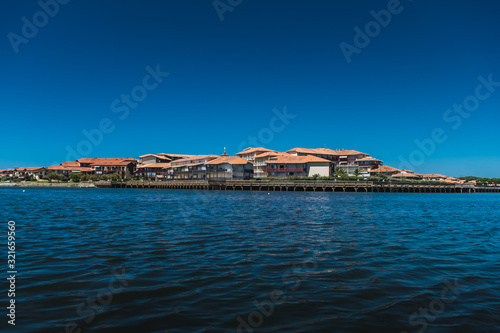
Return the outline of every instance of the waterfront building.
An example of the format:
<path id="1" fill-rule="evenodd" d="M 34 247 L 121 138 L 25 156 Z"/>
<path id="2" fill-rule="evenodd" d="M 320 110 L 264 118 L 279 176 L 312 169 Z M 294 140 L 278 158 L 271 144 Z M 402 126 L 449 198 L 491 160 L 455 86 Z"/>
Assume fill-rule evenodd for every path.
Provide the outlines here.
<path id="1" fill-rule="evenodd" d="M 259 154 L 255 156 L 253 166 L 253 177 L 256 178 L 263 178 L 267 177 L 267 160 L 272 157 L 283 156 L 291 156 L 287 153 L 283 152 L 268 151 L 270 152 L 264 152 Z"/>
<path id="2" fill-rule="evenodd" d="M 174 161 L 170 163 L 170 166 L 164 169 L 162 176 L 167 179 L 181 180 L 182 179 L 206 179 L 206 163 L 210 161 L 220 157 L 221 156 L 215 155 L 194 155 L 193 157 L 180 159 Z"/>
<path id="3" fill-rule="evenodd" d="M 64 162 L 59 165 L 54 165 L 47 168 L 47 172 L 51 171 L 57 174 L 61 174 L 67 176 L 72 173 L 77 173 L 92 174 L 94 171 L 89 167 L 83 167 L 79 166 L 79 164 L 75 162 Z M 77 164 L 75 167 L 75 163 Z"/>
<path id="4" fill-rule="evenodd" d="M 28 176 L 34 177 L 36 179 L 42 179 L 45 175 L 47 171 L 48 170 L 44 167 L 16 167 L 12 169 L 7 169 L 0 172 L 0 175 L 3 176 L 14 178 L 18 178 L 22 179 Z"/>
<path id="5" fill-rule="evenodd" d="M 254 171 L 252 163 L 240 157 L 236 156 L 229 156 L 226 154 L 224 154 L 219 157 L 209 161 L 205 163 L 206 169 L 207 178 L 214 180 L 245 180 L 253 178 Z"/>
<path id="6" fill-rule="evenodd" d="M 255 159 L 256 156 L 263 153 L 268 152 L 274 152 L 276 151 L 265 148 L 260 147 L 256 148 L 250 147 L 240 152 L 235 154 L 243 159 L 254 163 Z"/>
<path id="7" fill-rule="evenodd" d="M 339 155 L 337 151 L 327 148 L 300 148 L 299 147 L 288 150 L 287 153 L 292 156 L 306 156 L 310 155 L 329 160 L 333 162 L 337 162 L 339 158 Z"/>
<path id="8" fill-rule="evenodd" d="M 143 178 L 147 180 L 157 180 L 163 178 L 164 171 L 171 166 L 171 163 L 150 163 L 148 164 L 140 165 L 136 168 L 135 173 L 135 177 L 139 178 Z"/>
<path id="9" fill-rule="evenodd" d="M 362 158 L 356 159 L 354 163 L 359 166 L 358 167 L 358 171 L 359 175 L 366 177 L 369 177 L 371 173 L 371 169 L 376 168 L 378 168 L 384 162 L 380 160 L 372 157 L 364 157 Z"/>
<path id="10" fill-rule="evenodd" d="M 439 174 L 422 174 L 422 179 L 425 180 L 442 181 L 443 181 L 449 177 Z"/>
<path id="11" fill-rule="evenodd" d="M 158 154 L 147 154 L 139 156 L 139 160 L 138 165 L 140 166 L 149 164 L 160 163 L 168 163 L 175 160 L 179 159 L 192 157 L 196 155 L 178 154 L 172 154 L 160 153 Z"/>
<path id="12" fill-rule="evenodd" d="M 403 169 L 399 170 L 402 172 L 398 173 L 397 173 L 391 176 L 392 178 L 401 179 L 420 180 L 422 180 L 422 175 L 416 173 L 410 170 Z"/>
<path id="13" fill-rule="evenodd" d="M 369 157 L 369 155 L 355 150 L 346 150 L 340 149 L 335 151 L 339 154 L 338 163 L 336 163 L 336 166 L 345 172 L 350 176 L 352 176 L 355 174 L 355 170 L 358 170 L 359 175 L 365 176 L 369 176 L 371 168 L 362 165 L 358 165 L 358 160 Z"/>
<path id="14" fill-rule="evenodd" d="M 121 178 L 132 178 L 135 168 L 137 164 L 137 160 L 132 158 L 128 159 L 112 158 L 101 158 L 96 160 L 90 164 L 90 168 L 93 170 L 96 175 L 102 175 L 117 174 Z"/>
<path id="15" fill-rule="evenodd" d="M 338 165 L 339 159 L 339 155 L 337 151 L 327 148 L 303 148 L 297 147 L 287 151 L 287 153 L 293 156 L 313 156 L 317 157 L 331 161 L 329 172 L 329 176 L 333 176 L 335 173 L 335 166 Z"/>
<path id="16" fill-rule="evenodd" d="M 158 178 L 163 178 L 164 169 L 168 168 L 170 166 L 170 162 L 180 159 L 189 158 L 197 155 L 177 154 L 172 154 L 160 153 L 158 154 L 147 154 L 139 156 L 139 162 L 134 174 L 136 178 L 143 178 L 147 180 L 154 180 Z"/>
<path id="17" fill-rule="evenodd" d="M 27 167 L 26 169 L 25 167 L 26 173 L 26 174 L 36 179 L 37 180 L 43 179 L 45 176 L 47 172 L 47 168 L 43 167 Z"/>
<path id="18" fill-rule="evenodd" d="M 393 175 L 401 172 L 402 171 L 398 169 L 390 166 L 383 165 L 380 165 L 376 166 L 370 170 L 370 176 L 384 175 L 389 177 Z"/>
<path id="19" fill-rule="evenodd" d="M 370 169 L 374 166 L 383 163 L 380 160 L 369 157 L 369 155 L 355 150 L 346 150 L 340 149 L 334 150 L 327 148 L 299 148 L 288 149 L 287 153 L 293 156 L 314 156 L 328 160 L 332 162 L 330 166 L 329 175 L 334 176 L 336 167 L 340 168 L 350 176 L 354 175 L 356 168 L 361 176 L 370 176 Z M 363 163 L 358 163 L 359 160 Z"/>
<path id="20" fill-rule="evenodd" d="M 303 176 L 312 176 L 317 174 L 321 176 L 330 176 L 330 169 L 331 161 L 311 155 L 303 156 L 289 156 L 279 155 L 281 156 L 271 157 L 267 160 L 267 177 L 280 177 Z"/>
<path id="21" fill-rule="evenodd" d="M 122 178 L 131 178 L 134 172 L 135 168 L 137 164 L 137 160 L 133 158 L 81 158 L 76 161 L 80 167 L 87 167 L 91 169 L 96 175 L 101 175 L 116 174 Z"/>
<path id="22" fill-rule="evenodd" d="M 15 178 L 24 178 L 26 172 L 25 168 L 14 167 L 13 176 Z"/>
<path id="23" fill-rule="evenodd" d="M 14 173 L 15 170 L 13 169 L 7 169 L 3 170 L 0 170 L 0 175 L 3 177 L 11 177 L 9 178 L 13 177 Z"/>

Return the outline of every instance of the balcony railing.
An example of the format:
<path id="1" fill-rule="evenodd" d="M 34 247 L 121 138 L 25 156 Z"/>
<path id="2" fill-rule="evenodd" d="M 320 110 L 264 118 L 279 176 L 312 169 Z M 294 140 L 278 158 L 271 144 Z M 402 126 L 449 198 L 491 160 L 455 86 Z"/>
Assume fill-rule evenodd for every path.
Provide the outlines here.
<path id="1" fill-rule="evenodd" d="M 306 172 L 306 169 L 302 168 L 267 168 L 267 172 Z"/>

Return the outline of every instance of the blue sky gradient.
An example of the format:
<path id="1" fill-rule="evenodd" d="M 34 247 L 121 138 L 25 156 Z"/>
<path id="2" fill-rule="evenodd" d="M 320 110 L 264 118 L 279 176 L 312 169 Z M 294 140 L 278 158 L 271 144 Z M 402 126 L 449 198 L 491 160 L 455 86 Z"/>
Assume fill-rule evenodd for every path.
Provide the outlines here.
<path id="1" fill-rule="evenodd" d="M 37 34 L 17 44 L 12 42 L 13 34 L 23 38 L 23 16 L 33 24 L 33 15 L 42 10 L 38 1 L 9 1 L 0 2 L 0 26 L 3 37 L 0 47 L 1 98 L 0 169 L 16 166 L 47 166 L 65 161 L 72 150 L 83 157 L 135 157 L 147 153 L 221 154 L 226 146 L 229 154 L 234 154 L 254 137 L 259 145 L 278 150 L 287 150 L 297 146 L 355 149 L 372 155 L 395 167 L 409 166 L 418 173 L 440 173 L 452 176 L 473 175 L 498 178 L 500 172 L 499 135 L 500 87 L 482 88 L 483 100 L 465 117 L 446 111 L 476 93 L 481 78 L 500 83 L 499 4 L 489 1 L 401 1 L 388 24 L 372 35 L 368 44 L 351 55 L 349 64 L 339 44 L 346 43 L 355 46 L 355 26 L 364 31 L 366 24 L 375 20 L 370 11 L 380 12 L 396 4 L 392 1 L 232 1 L 231 11 L 224 12 L 222 21 L 211 1 L 71 1 L 58 5 L 58 12 L 40 25 Z M 143 87 L 144 78 L 158 68 L 169 76 L 146 79 L 151 91 Z M 122 103 L 122 96 L 134 92 L 143 99 L 135 104 Z M 431 133 L 439 128 L 446 139 L 436 143 Z M 95 134 L 93 143 L 82 132 L 95 133 L 97 128 L 103 136 Z M 285 109 L 290 116 L 283 121 L 278 115 Z M 433 143 L 420 148 L 414 141 Z M 104 121 L 106 132 L 99 129 Z M 56 0 L 41 0 L 46 4 Z"/>

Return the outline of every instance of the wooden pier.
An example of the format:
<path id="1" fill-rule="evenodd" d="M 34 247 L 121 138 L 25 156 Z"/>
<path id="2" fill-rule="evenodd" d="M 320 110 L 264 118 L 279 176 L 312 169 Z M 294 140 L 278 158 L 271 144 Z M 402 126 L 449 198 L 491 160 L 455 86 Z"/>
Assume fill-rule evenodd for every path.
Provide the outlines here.
<path id="1" fill-rule="evenodd" d="M 227 180 L 223 181 L 207 180 L 174 180 L 170 181 L 132 181 L 116 182 L 100 181 L 95 183 L 96 186 L 102 188 L 132 188 L 165 189 L 206 190 L 263 191 L 300 191 L 323 192 L 372 192 L 415 193 L 500 193 L 500 187 L 494 186 L 477 186 L 465 184 L 445 184 L 439 183 L 433 184 L 425 183 L 403 182 L 382 182 L 360 181 L 346 181 L 298 180 L 294 181 L 290 180 L 279 181 L 253 180 Z"/>

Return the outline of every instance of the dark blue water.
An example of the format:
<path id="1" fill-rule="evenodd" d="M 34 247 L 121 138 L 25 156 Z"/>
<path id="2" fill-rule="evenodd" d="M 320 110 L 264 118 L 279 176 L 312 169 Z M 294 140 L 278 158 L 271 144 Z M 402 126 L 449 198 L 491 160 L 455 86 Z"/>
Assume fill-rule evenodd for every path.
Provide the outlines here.
<path id="1" fill-rule="evenodd" d="M 289 193 L 115 189 L 0 189 L 2 232 L 6 236 L 8 219 L 16 221 L 16 327 L 7 326 L 7 310 L 2 310 L 0 327 L 13 332 L 414 332 L 500 332 L 500 194 Z M 2 305 L 9 305 L 6 293 L 2 292 Z"/>

